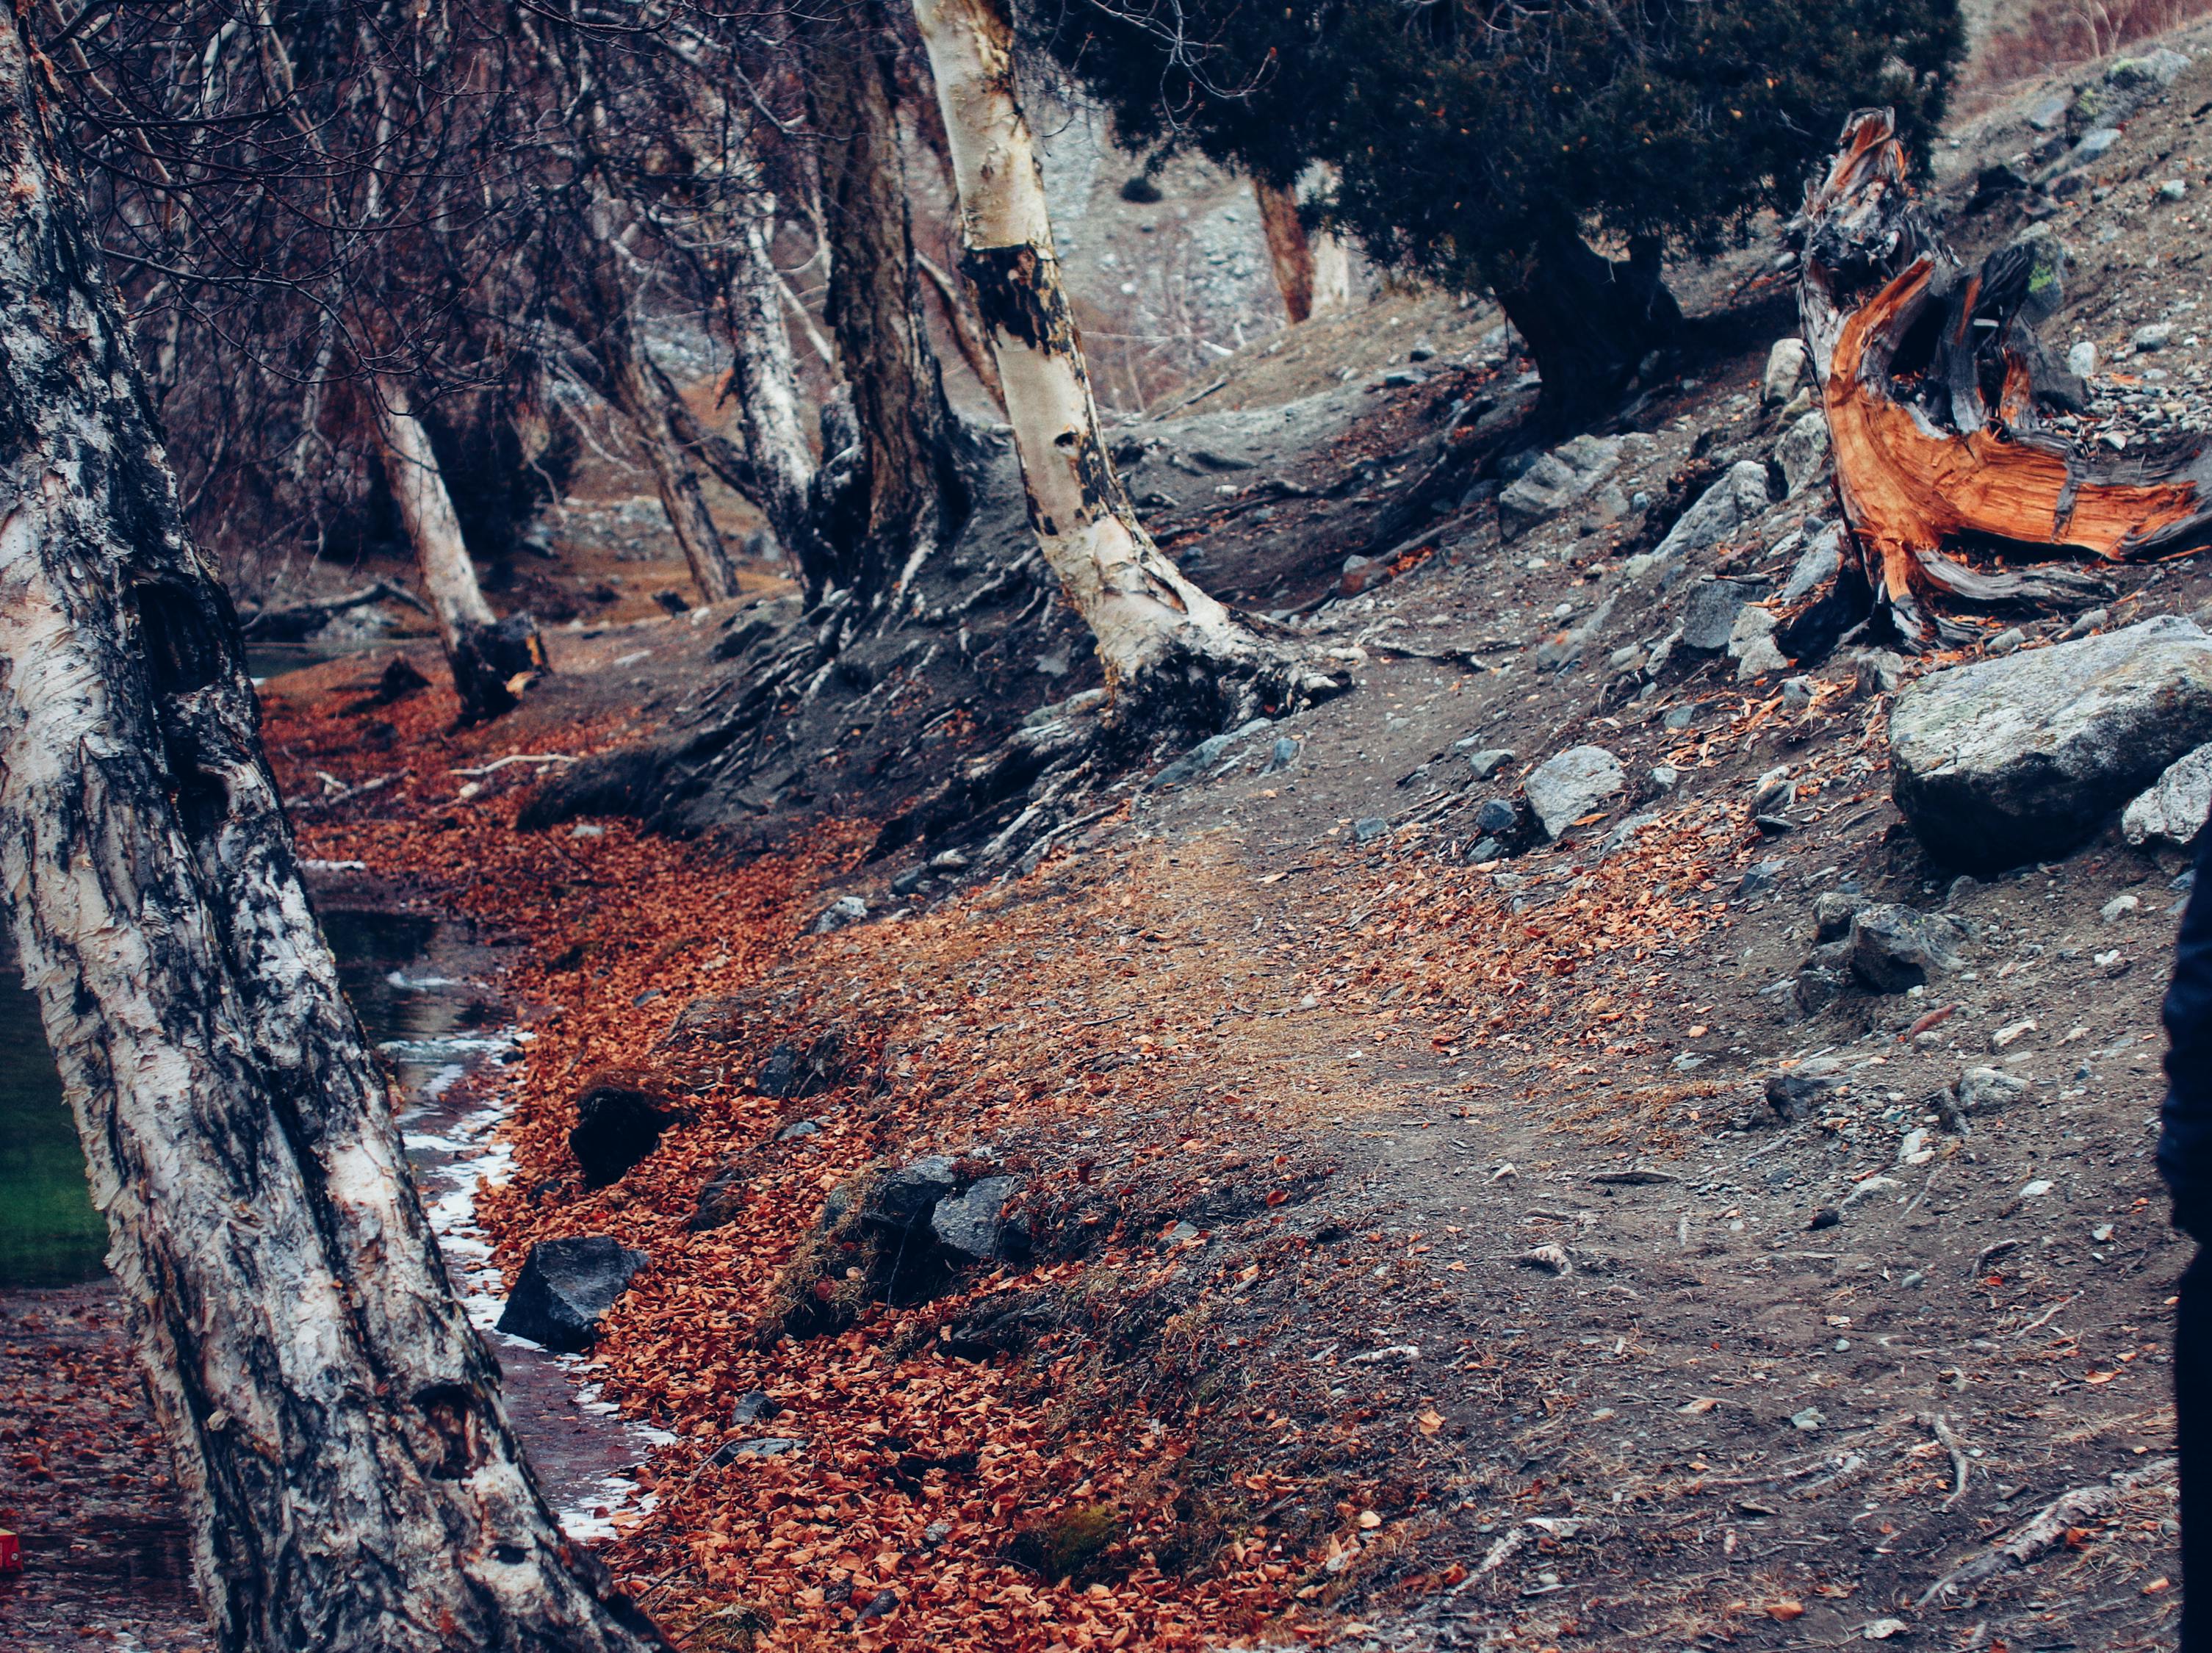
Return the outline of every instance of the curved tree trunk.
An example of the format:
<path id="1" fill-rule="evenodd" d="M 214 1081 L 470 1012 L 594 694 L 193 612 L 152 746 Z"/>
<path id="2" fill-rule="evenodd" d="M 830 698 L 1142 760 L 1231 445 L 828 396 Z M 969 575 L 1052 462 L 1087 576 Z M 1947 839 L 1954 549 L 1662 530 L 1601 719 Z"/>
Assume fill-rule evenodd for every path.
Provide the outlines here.
<path id="1" fill-rule="evenodd" d="M 1030 520 L 1045 557 L 1095 637 L 1111 684 L 1150 720 L 1199 724 L 1310 697 L 1335 685 L 1289 661 L 1237 622 L 1219 603 L 1180 574 L 1138 522 L 1103 441 L 1080 344 L 1063 289 L 1031 134 L 1013 91 L 1011 24 L 1000 0 L 915 0 L 915 10 L 935 78 L 959 191 L 966 273 L 973 282 L 1000 371 L 1028 495 Z"/>
<path id="2" fill-rule="evenodd" d="M 386 475 L 402 522 L 416 553 L 421 579 L 449 662 L 465 718 L 471 720 L 501 714 L 516 705 L 522 678 L 546 669 L 543 643 L 529 615 L 520 613 L 498 622 L 483 594 L 426 426 L 413 412 L 404 385 L 387 379 L 370 386 Z"/>
<path id="3" fill-rule="evenodd" d="M 1335 234 L 1309 233 L 1301 219 L 1296 191 L 1271 185 L 1255 176 L 1252 187 L 1277 284 L 1290 324 L 1295 325 L 1313 317 L 1343 311 L 1350 303 L 1350 268 L 1348 251 Z"/>
<path id="4" fill-rule="evenodd" d="M 897 599 L 927 556 L 955 538 L 967 511 L 966 491 L 953 457 L 951 418 L 927 327 L 912 246 L 910 216 L 890 66 L 883 56 L 890 33 L 875 0 L 848 0 L 810 24 L 809 94 L 817 140 L 830 267 L 827 313 L 859 435 L 850 462 L 833 466 L 826 425 L 823 471 L 839 485 L 816 504 L 823 544 L 817 593 L 832 586 L 852 590 L 862 614 Z"/>
<path id="5" fill-rule="evenodd" d="M 9 435 L 0 458 L 0 860 L 12 930 L 69 1094 L 147 1379 L 192 1523 L 194 1563 L 222 1653 L 640 1653 L 665 1644 L 562 1534 L 523 1462 L 500 1400 L 497 1369 L 458 1303 L 405 1170 L 388 1098 L 310 913 L 261 743 L 234 615 L 186 531 L 118 309 L 41 120 L 21 21 L 0 29 L 0 141 L 15 195 L 0 231 L 0 395 Z"/>
<path id="6" fill-rule="evenodd" d="M 1507 317 L 1525 339 L 1541 378 L 1538 418 L 1547 436 L 1564 435 L 1612 412 L 1646 355 L 1677 343 L 1684 319 L 1662 279 L 1660 245 L 1650 238 L 1638 238 L 1626 261 L 1611 262 L 1590 249 L 1571 227 L 1540 232 L 1524 256 L 1493 273 L 1492 284 Z"/>

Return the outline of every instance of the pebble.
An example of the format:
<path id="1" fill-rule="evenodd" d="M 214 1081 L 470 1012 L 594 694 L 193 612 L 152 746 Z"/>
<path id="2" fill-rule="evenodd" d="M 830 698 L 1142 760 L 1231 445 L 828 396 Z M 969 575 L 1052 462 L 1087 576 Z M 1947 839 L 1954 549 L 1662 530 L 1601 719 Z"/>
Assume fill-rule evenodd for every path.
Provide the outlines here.
<path id="1" fill-rule="evenodd" d="M 1696 720 L 1697 709 L 1694 705 L 1681 705 L 1671 708 L 1663 715 L 1662 726 L 1670 731 L 1680 731 L 1690 728 Z"/>
<path id="2" fill-rule="evenodd" d="M 2189 191 L 2186 181 L 2179 179 L 2170 179 L 2160 183 L 2156 192 L 2159 197 L 2167 201 L 2179 201 L 2185 198 Z"/>
<path id="3" fill-rule="evenodd" d="M 1390 830 L 1389 820 L 1377 817 L 1362 817 L 1355 823 L 1353 830 L 1355 841 L 1363 845 L 1372 842 L 1388 834 Z"/>
<path id="4" fill-rule="evenodd" d="M 2002 655 L 2014 652 L 2027 641 L 2026 633 L 2020 628 L 2013 627 L 2002 631 L 1987 640 L 1984 646 L 1984 653 L 1990 655 Z"/>
<path id="5" fill-rule="evenodd" d="M 2165 349 L 2171 342 L 2176 331 L 2175 325 L 2167 321 L 2144 325 L 2136 328 L 2130 336 L 2130 342 L 2137 351 L 2154 352 Z"/>
<path id="6" fill-rule="evenodd" d="M 1809 1433 L 1818 1431 L 1826 1423 L 1826 1413 L 1817 1407 L 1808 1407 L 1792 1414 L 1790 1419 L 1791 1425 L 1801 1431 Z"/>
<path id="7" fill-rule="evenodd" d="M 2100 909 L 2102 921 L 2107 924 L 2118 921 L 2138 910 L 2142 905 L 2139 897 L 2130 893 L 2115 896 Z"/>

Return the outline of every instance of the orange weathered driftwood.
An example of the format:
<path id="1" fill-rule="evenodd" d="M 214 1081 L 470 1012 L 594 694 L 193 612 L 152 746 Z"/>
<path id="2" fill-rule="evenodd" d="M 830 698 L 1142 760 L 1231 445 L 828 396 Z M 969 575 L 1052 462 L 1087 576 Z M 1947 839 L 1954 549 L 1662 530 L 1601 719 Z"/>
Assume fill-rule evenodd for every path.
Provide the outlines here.
<path id="1" fill-rule="evenodd" d="M 1958 266 L 1926 225 L 1913 200 L 1888 111 L 1855 114 L 1845 132 L 1844 152 L 1808 198 L 1806 272 L 1800 304 L 1828 420 L 1842 505 L 1868 577 L 1907 640 L 1924 640 L 1942 598 L 1968 605 L 2058 603 L 2093 585 L 2076 569 L 1975 570 L 1945 551 L 2062 550 L 2113 562 L 2189 549 L 2212 538 L 2211 469 L 2196 444 L 2153 459 L 2103 459 L 2040 424 L 2026 324 Z M 1921 372 L 1898 372 L 1898 355 L 1917 336 L 1924 348 L 1929 307 L 1942 302 L 1936 362 Z M 1940 277 L 1954 277 L 1951 294 L 1939 298 L 1935 288 Z M 1982 392 L 1985 383 L 1997 387 L 1994 408 Z"/>

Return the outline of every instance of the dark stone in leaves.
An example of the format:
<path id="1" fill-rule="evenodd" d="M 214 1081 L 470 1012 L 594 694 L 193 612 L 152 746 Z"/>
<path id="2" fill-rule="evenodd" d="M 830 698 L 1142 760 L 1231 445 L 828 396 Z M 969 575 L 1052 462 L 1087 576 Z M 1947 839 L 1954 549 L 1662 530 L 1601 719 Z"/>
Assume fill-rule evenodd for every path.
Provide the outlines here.
<path id="1" fill-rule="evenodd" d="M 627 1249 L 611 1236 L 589 1236 L 542 1242 L 533 1246 L 496 1327 L 501 1332 L 530 1340 L 556 1351 L 580 1352 L 592 1342 L 599 1319 L 625 1289 L 636 1271 L 648 1261 L 645 1254 Z"/>
<path id="2" fill-rule="evenodd" d="M 804 1048 L 795 1043 L 780 1042 L 772 1048 L 756 1079 L 756 1088 L 761 1095 L 779 1099 L 795 1099 L 811 1096 L 836 1085 L 842 1078 L 842 1036 L 834 1030 L 822 1035 Z"/>
<path id="3" fill-rule="evenodd" d="M 879 1227 L 906 1232 L 920 1231 L 928 1220 L 938 1202 L 954 1190 L 957 1182 L 950 1159 L 941 1157 L 931 1157 L 891 1171 L 881 1179 L 872 1191 L 862 1212 L 863 1220 Z"/>
<path id="4" fill-rule="evenodd" d="M 680 1111 L 664 1096 L 604 1079 L 587 1086 L 574 1102 L 579 1122 L 569 1133 L 568 1143 L 583 1172 L 586 1187 L 598 1188 L 612 1184 L 655 1150 L 665 1130 L 679 1118 Z"/>
<path id="5" fill-rule="evenodd" d="M 1006 1218 L 1006 1207 L 1020 1191 L 1024 1179 L 1008 1175 L 981 1177 L 961 1195 L 939 1199 L 929 1219 L 932 1231 L 941 1245 L 967 1260 L 980 1262 L 1009 1259 L 1027 1254 L 1029 1237 L 1026 1224 Z"/>

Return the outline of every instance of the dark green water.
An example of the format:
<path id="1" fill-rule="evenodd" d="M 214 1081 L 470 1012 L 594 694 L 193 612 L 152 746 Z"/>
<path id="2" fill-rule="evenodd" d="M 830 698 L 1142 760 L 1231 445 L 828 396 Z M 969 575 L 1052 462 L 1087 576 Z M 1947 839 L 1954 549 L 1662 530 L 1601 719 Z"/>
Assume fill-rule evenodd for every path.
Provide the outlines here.
<path id="1" fill-rule="evenodd" d="M 0 955 L 0 1286 L 40 1287 L 70 1285 L 97 1278 L 104 1272 L 105 1223 L 91 1205 L 78 1138 L 43 1033 L 34 997 L 21 986 L 12 959 Z"/>
<path id="2" fill-rule="evenodd" d="M 21 986 L 12 957 L 0 952 L 0 1289 L 47 1287 L 81 1283 L 103 1275 L 106 1237 L 104 1221 L 91 1206 L 81 1149 L 32 994 Z M 467 1016 L 444 996 L 403 990 L 390 977 L 420 957 L 436 929 L 432 918 L 411 914 L 334 910 L 320 915 L 325 933 L 338 959 L 341 978 L 372 1041 L 417 1038 L 449 1031 Z"/>

